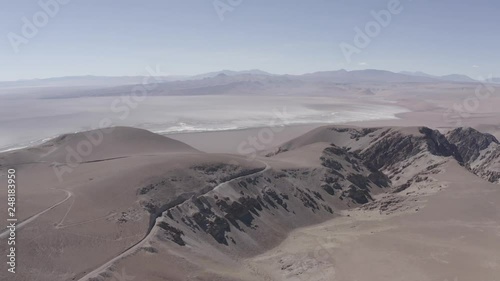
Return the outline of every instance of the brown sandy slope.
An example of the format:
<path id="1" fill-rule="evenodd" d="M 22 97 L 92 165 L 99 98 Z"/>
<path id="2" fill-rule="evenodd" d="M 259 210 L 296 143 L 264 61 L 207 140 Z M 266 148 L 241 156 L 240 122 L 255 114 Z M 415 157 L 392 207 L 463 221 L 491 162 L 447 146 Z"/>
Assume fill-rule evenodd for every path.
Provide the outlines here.
<path id="1" fill-rule="evenodd" d="M 77 150 L 79 144 L 88 141 L 88 135 L 95 135 L 101 132 L 89 132 L 62 136 L 39 147 L 1 154 L 1 191 L 0 200 L 6 202 L 6 186 L 5 171 L 9 168 L 16 168 L 18 177 L 18 209 L 17 216 L 20 221 L 26 221 L 38 214 L 36 218 L 18 229 L 18 255 L 23 264 L 19 268 L 14 280 L 69 280 L 99 266 L 141 240 L 150 229 L 151 219 L 156 216 L 156 208 L 185 199 L 214 187 L 224 178 L 229 178 L 263 169 L 264 165 L 260 163 L 249 163 L 237 156 L 223 155 L 207 155 L 179 142 L 142 130 L 130 128 L 116 128 L 111 132 L 105 132 L 101 143 L 92 147 L 92 153 L 67 163 L 67 149 Z M 60 181 L 55 172 L 56 168 L 69 168 Z M 155 198 L 141 193 L 142 189 L 153 190 Z M 1 208 L 1 218 L 6 219 L 6 209 Z M 210 172 L 199 168 L 200 166 L 210 168 Z M 7 243 L 2 243 L 3 250 Z"/>

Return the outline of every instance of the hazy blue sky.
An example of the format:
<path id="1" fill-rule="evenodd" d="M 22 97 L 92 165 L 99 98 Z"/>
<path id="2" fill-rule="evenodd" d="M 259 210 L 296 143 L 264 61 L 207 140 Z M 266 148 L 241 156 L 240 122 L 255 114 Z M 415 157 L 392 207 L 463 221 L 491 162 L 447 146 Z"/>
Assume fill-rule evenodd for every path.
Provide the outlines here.
<path id="1" fill-rule="evenodd" d="M 353 44 L 356 26 L 363 29 L 373 18 L 370 12 L 386 9 L 390 0 L 244 0 L 231 11 L 225 13 L 222 22 L 215 9 L 213 0 L 136 0 L 73 0 L 65 5 L 60 5 L 60 9 L 36 34 L 19 45 L 19 52 L 15 53 L 9 38 L 13 33 L 22 37 L 23 16 L 33 23 L 33 16 L 42 10 L 37 1 L 16 0 L 12 1 L 3 0 L 0 12 L 0 32 L 2 36 L 0 43 L 0 80 L 8 80 L 76 75 L 133 75 L 142 74 L 147 65 L 160 65 L 162 70 L 170 74 L 195 74 L 224 69 L 244 70 L 256 68 L 276 73 L 303 73 L 323 70 L 376 68 L 394 71 L 408 70 L 415 71 L 419 70 L 433 74 L 463 73 L 475 78 L 492 74 L 500 77 L 500 37 L 497 32 L 500 25 L 500 1 L 474 0 L 401 0 L 402 12 L 392 15 L 392 21 L 358 54 L 354 54 L 348 64 L 339 46 L 341 42 Z M 222 3 L 239 2 L 236 0 L 217 0 Z"/>

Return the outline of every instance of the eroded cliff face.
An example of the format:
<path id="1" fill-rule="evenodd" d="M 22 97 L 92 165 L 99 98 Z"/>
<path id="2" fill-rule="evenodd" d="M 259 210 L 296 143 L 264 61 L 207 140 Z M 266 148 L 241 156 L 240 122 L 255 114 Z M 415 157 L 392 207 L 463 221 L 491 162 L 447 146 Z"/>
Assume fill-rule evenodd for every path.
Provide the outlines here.
<path id="1" fill-rule="evenodd" d="M 167 181 L 177 181 L 177 179 L 164 179 L 160 184 L 143 187 L 138 193 L 149 193 L 154 189 L 156 194 L 148 205 L 159 217 L 162 212 L 163 238 L 181 245 L 201 239 L 215 247 L 232 245 L 231 251 L 242 251 L 251 255 L 278 243 L 289 230 L 331 218 L 342 209 L 356 207 L 373 201 L 375 195 L 382 193 L 394 194 L 402 192 L 416 184 L 423 186 L 433 182 L 432 175 L 440 172 L 440 167 L 449 161 L 456 161 L 469 167 L 472 172 L 491 181 L 498 181 L 498 172 L 493 169 L 500 154 L 498 142 L 493 136 L 470 129 L 456 129 L 443 136 L 439 131 L 423 127 L 409 129 L 383 128 L 360 129 L 359 128 L 324 128 L 333 135 L 331 144 L 326 146 L 319 156 L 321 167 L 305 168 L 274 169 L 270 167 L 262 170 L 237 171 L 237 167 L 224 166 L 192 167 L 194 171 L 204 174 L 208 185 L 198 194 L 186 194 L 175 206 L 163 205 L 157 200 L 163 189 L 168 189 Z M 269 159 L 278 154 L 287 153 L 290 149 L 278 148 L 277 152 L 269 155 Z M 264 232 L 267 238 L 261 239 Z"/>
<path id="2" fill-rule="evenodd" d="M 498 140 L 492 135 L 486 133 L 482 133 L 472 128 L 458 128 L 451 131 L 446 135 L 448 140 L 456 146 L 464 161 L 464 163 L 469 170 L 475 174 L 491 182 L 500 184 L 500 145 Z"/>
<path id="3" fill-rule="evenodd" d="M 429 175 L 436 172 L 434 169 L 449 159 L 461 159 L 457 149 L 441 133 L 425 128 L 419 128 L 414 134 L 394 129 L 366 129 L 326 128 L 337 135 L 344 135 L 343 147 L 336 145 L 334 136 L 331 143 L 324 148 L 318 156 L 321 167 L 273 168 L 239 171 L 237 167 L 224 165 L 200 166 L 191 167 L 192 172 L 201 173 L 202 177 L 174 178 L 167 178 L 144 187 L 139 190 L 146 208 L 152 213 L 154 218 L 161 217 L 162 227 L 158 234 L 161 239 L 171 241 L 181 246 L 192 243 L 199 244 L 207 243 L 220 250 L 254 255 L 279 243 L 288 232 L 299 227 L 321 222 L 334 217 L 340 210 L 360 206 L 373 201 L 375 194 L 401 192 L 416 182 L 423 183 L 431 180 Z M 206 187 L 198 193 L 182 194 L 177 198 L 166 203 L 160 199 L 166 197 L 170 185 L 183 184 L 187 178 L 204 178 Z M 288 149 L 282 149 L 272 155 L 287 153 Z M 418 169 L 410 165 L 417 162 Z"/>
<path id="4" fill-rule="evenodd" d="M 175 172 L 175 176 L 167 176 L 144 186 L 138 190 L 138 195 L 145 209 L 149 211 L 157 227 L 157 237 L 162 241 L 174 243 L 178 246 L 202 247 L 209 245 L 223 252 L 236 253 L 240 256 L 250 256 L 266 250 L 280 242 L 293 229 L 325 221 L 334 217 L 343 209 L 355 207 L 373 201 L 373 196 L 391 187 L 391 181 L 378 169 L 368 166 L 354 153 L 333 144 L 325 147 L 317 157 L 320 167 L 293 167 L 246 169 L 240 169 L 236 166 L 220 164 L 194 166 L 182 173 Z M 183 193 L 174 197 L 170 196 L 172 190 L 179 190 L 178 186 L 186 183 L 203 185 L 199 192 Z"/>
<path id="5" fill-rule="evenodd" d="M 368 168 L 352 154 L 340 148 L 332 146 L 325 149 L 321 156 L 322 168 L 271 169 L 231 180 L 218 186 L 204 194 L 192 198 L 166 211 L 161 220 L 163 224 L 167 223 L 169 227 L 161 230 L 158 235 L 164 239 L 170 240 L 180 245 L 190 244 L 190 241 L 204 241 L 200 244 L 209 244 L 223 251 L 243 253 L 249 256 L 254 255 L 279 243 L 289 231 L 299 227 L 321 222 L 334 217 L 342 209 L 361 205 L 373 200 L 372 194 L 382 193 L 384 188 L 390 187 L 390 181 L 382 173 Z"/>
<path id="6" fill-rule="evenodd" d="M 499 142 L 492 134 L 482 133 L 472 128 L 458 128 L 453 130 L 452 130 L 445 135 L 448 141 L 454 144 L 465 162 L 468 163 L 472 162 L 476 160 L 480 157 L 481 152 L 491 146 L 498 146 Z"/>
<path id="7" fill-rule="evenodd" d="M 321 135 L 332 139 L 335 144 L 351 151 L 361 159 L 365 165 L 378 169 L 390 178 L 397 185 L 401 184 L 402 174 L 417 176 L 429 167 L 434 168 L 447 160 L 452 159 L 465 166 L 473 173 L 493 183 L 500 183 L 500 145 L 498 140 L 492 135 L 480 132 L 471 128 L 457 128 L 445 134 L 425 127 L 407 128 L 373 128 L 369 129 L 353 128 L 323 128 L 328 132 Z M 283 147 L 292 146 L 286 143 Z"/>

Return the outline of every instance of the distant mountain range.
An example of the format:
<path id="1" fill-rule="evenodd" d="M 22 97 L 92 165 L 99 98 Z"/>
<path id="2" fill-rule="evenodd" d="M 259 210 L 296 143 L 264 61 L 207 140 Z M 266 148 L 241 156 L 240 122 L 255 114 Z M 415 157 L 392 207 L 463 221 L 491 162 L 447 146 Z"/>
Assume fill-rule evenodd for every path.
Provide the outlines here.
<path id="1" fill-rule="evenodd" d="M 457 74 L 453 74 L 441 76 L 436 76 L 424 73 L 425 72 L 412 72 L 404 71 L 399 73 L 403 74 L 413 76 L 423 77 L 439 79 L 440 80 L 456 82 L 476 82 L 478 81 L 469 77 L 469 76 Z"/>
<path id="2" fill-rule="evenodd" d="M 421 72 L 411 72 L 405 71 L 398 73 L 389 71 L 372 69 L 347 71 L 343 69 L 335 71 L 325 71 L 312 73 L 301 75 L 284 75 L 287 76 L 300 77 L 300 76 L 311 79 L 334 79 L 340 82 L 344 82 L 348 83 L 355 82 L 434 82 L 439 81 L 462 82 L 478 82 L 478 80 L 473 79 L 468 76 L 459 74 L 454 74 L 439 76 L 432 75 Z M 253 70 L 239 71 L 225 70 L 198 75 L 187 78 L 189 80 L 212 78 L 218 76 L 258 75 L 280 76 L 256 69 Z"/>
<path id="3" fill-rule="evenodd" d="M 463 84 L 477 81 L 457 75 L 450 75 L 439 77 L 418 73 L 406 74 L 380 70 L 369 69 L 351 71 L 343 70 L 318 72 L 299 75 L 277 75 L 258 70 L 238 71 L 225 70 L 188 77 L 166 77 L 147 94 L 151 96 L 191 96 L 214 95 L 289 96 L 334 96 L 338 97 L 365 96 L 377 95 L 394 86 L 398 87 L 403 86 L 415 89 L 420 84 Z M 129 77 L 128 83 L 116 86 L 99 87 L 59 88 L 57 92 L 52 88 L 48 91 L 41 92 L 35 88 L 40 97 L 51 98 L 98 97 L 120 96 L 131 91 L 131 82 L 135 81 L 143 82 L 141 77 Z M 115 82 L 110 76 L 110 81 Z M 62 79 L 65 83 L 69 81 Z M 14 91 L 9 91 L 12 95 Z"/>
<path id="4" fill-rule="evenodd" d="M 86 76 L 73 76 L 59 77 L 40 79 L 36 79 L 12 81 L 0 81 L 0 88 L 35 87 L 68 87 L 83 86 L 102 87 L 141 84 L 145 77 L 146 76 L 119 76 L 115 77 L 111 76 L 96 76 L 88 75 Z M 174 81 L 185 78 L 184 76 L 169 76 L 165 77 L 160 77 L 162 81 L 168 82 L 170 81 Z"/>
<path id="5" fill-rule="evenodd" d="M 161 91 L 170 95 L 187 95 L 232 93 L 236 92 L 247 93 L 277 91 L 281 94 L 292 94 L 296 92 L 308 92 L 312 94 L 329 90 L 342 91 L 342 85 L 363 84 L 406 83 L 469 83 L 480 82 L 465 75 L 455 74 L 436 76 L 420 72 L 401 72 L 397 73 L 389 71 L 372 69 L 347 71 L 348 70 L 324 71 L 298 75 L 282 75 L 272 74 L 259 69 L 240 71 L 225 70 L 190 76 L 171 76 L 159 77 Z M 101 95 L 110 95 L 109 91 L 101 89 L 110 88 L 121 92 L 121 87 L 143 83 L 145 76 L 127 76 L 117 77 L 95 76 L 69 76 L 67 77 L 0 82 L 0 89 L 19 88 L 31 88 L 44 87 L 48 88 L 59 87 L 77 87 L 91 89 L 100 89 Z M 500 78 L 494 78 L 488 82 L 500 83 Z M 365 94 L 374 94 L 371 90 Z"/>
<path id="6" fill-rule="evenodd" d="M 438 79 L 420 76 L 409 75 L 387 71 L 370 69 L 364 70 L 347 71 L 342 69 L 337 71 L 328 71 L 318 72 L 302 75 L 303 79 L 320 81 L 323 80 L 334 81 L 338 83 L 412 83 L 417 83 L 438 82 Z"/>
<path id="7" fill-rule="evenodd" d="M 500 77 L 496 77 L 498 78 L 491 78 L 490 81 L 494 83 L 500 83 Z"/>
<path id="8" fill-rule="evenodd" d="M 193 80 L 199 79 L 212 78 L 218 76 L 227 76 L 248 75 L 267 75 L 271 76 L 276 75 L 261 70 L 255 69 L 252 70 L 236 71 L 229 70 L 225 70 L 197 75 L 189 77 L 188 79 Z"/>

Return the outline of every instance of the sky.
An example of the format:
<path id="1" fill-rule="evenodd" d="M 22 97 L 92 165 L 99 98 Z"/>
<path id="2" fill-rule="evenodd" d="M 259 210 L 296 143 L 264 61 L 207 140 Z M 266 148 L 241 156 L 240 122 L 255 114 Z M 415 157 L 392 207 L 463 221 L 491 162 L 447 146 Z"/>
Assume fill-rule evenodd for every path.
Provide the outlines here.
<path id="1" fill-rule="evenodd" d="M 143 75 L 147 67 L 159 67 L 164 75 L 191 75 L 226 69 L 236 70 L 259 69 L 278 74 L 298 74 L 330 70 L 380 69 L 394 71 L 421 71 L 436 75 L 456 73 L 468 75 L 474 78 L 500 76 L 500 37 L 498 36 L 500 1 L 487 0 L 274 0 L 100 0 L 1 0 L 0 19 L 0 81 L 82 75 L 120 76 Z"/>

